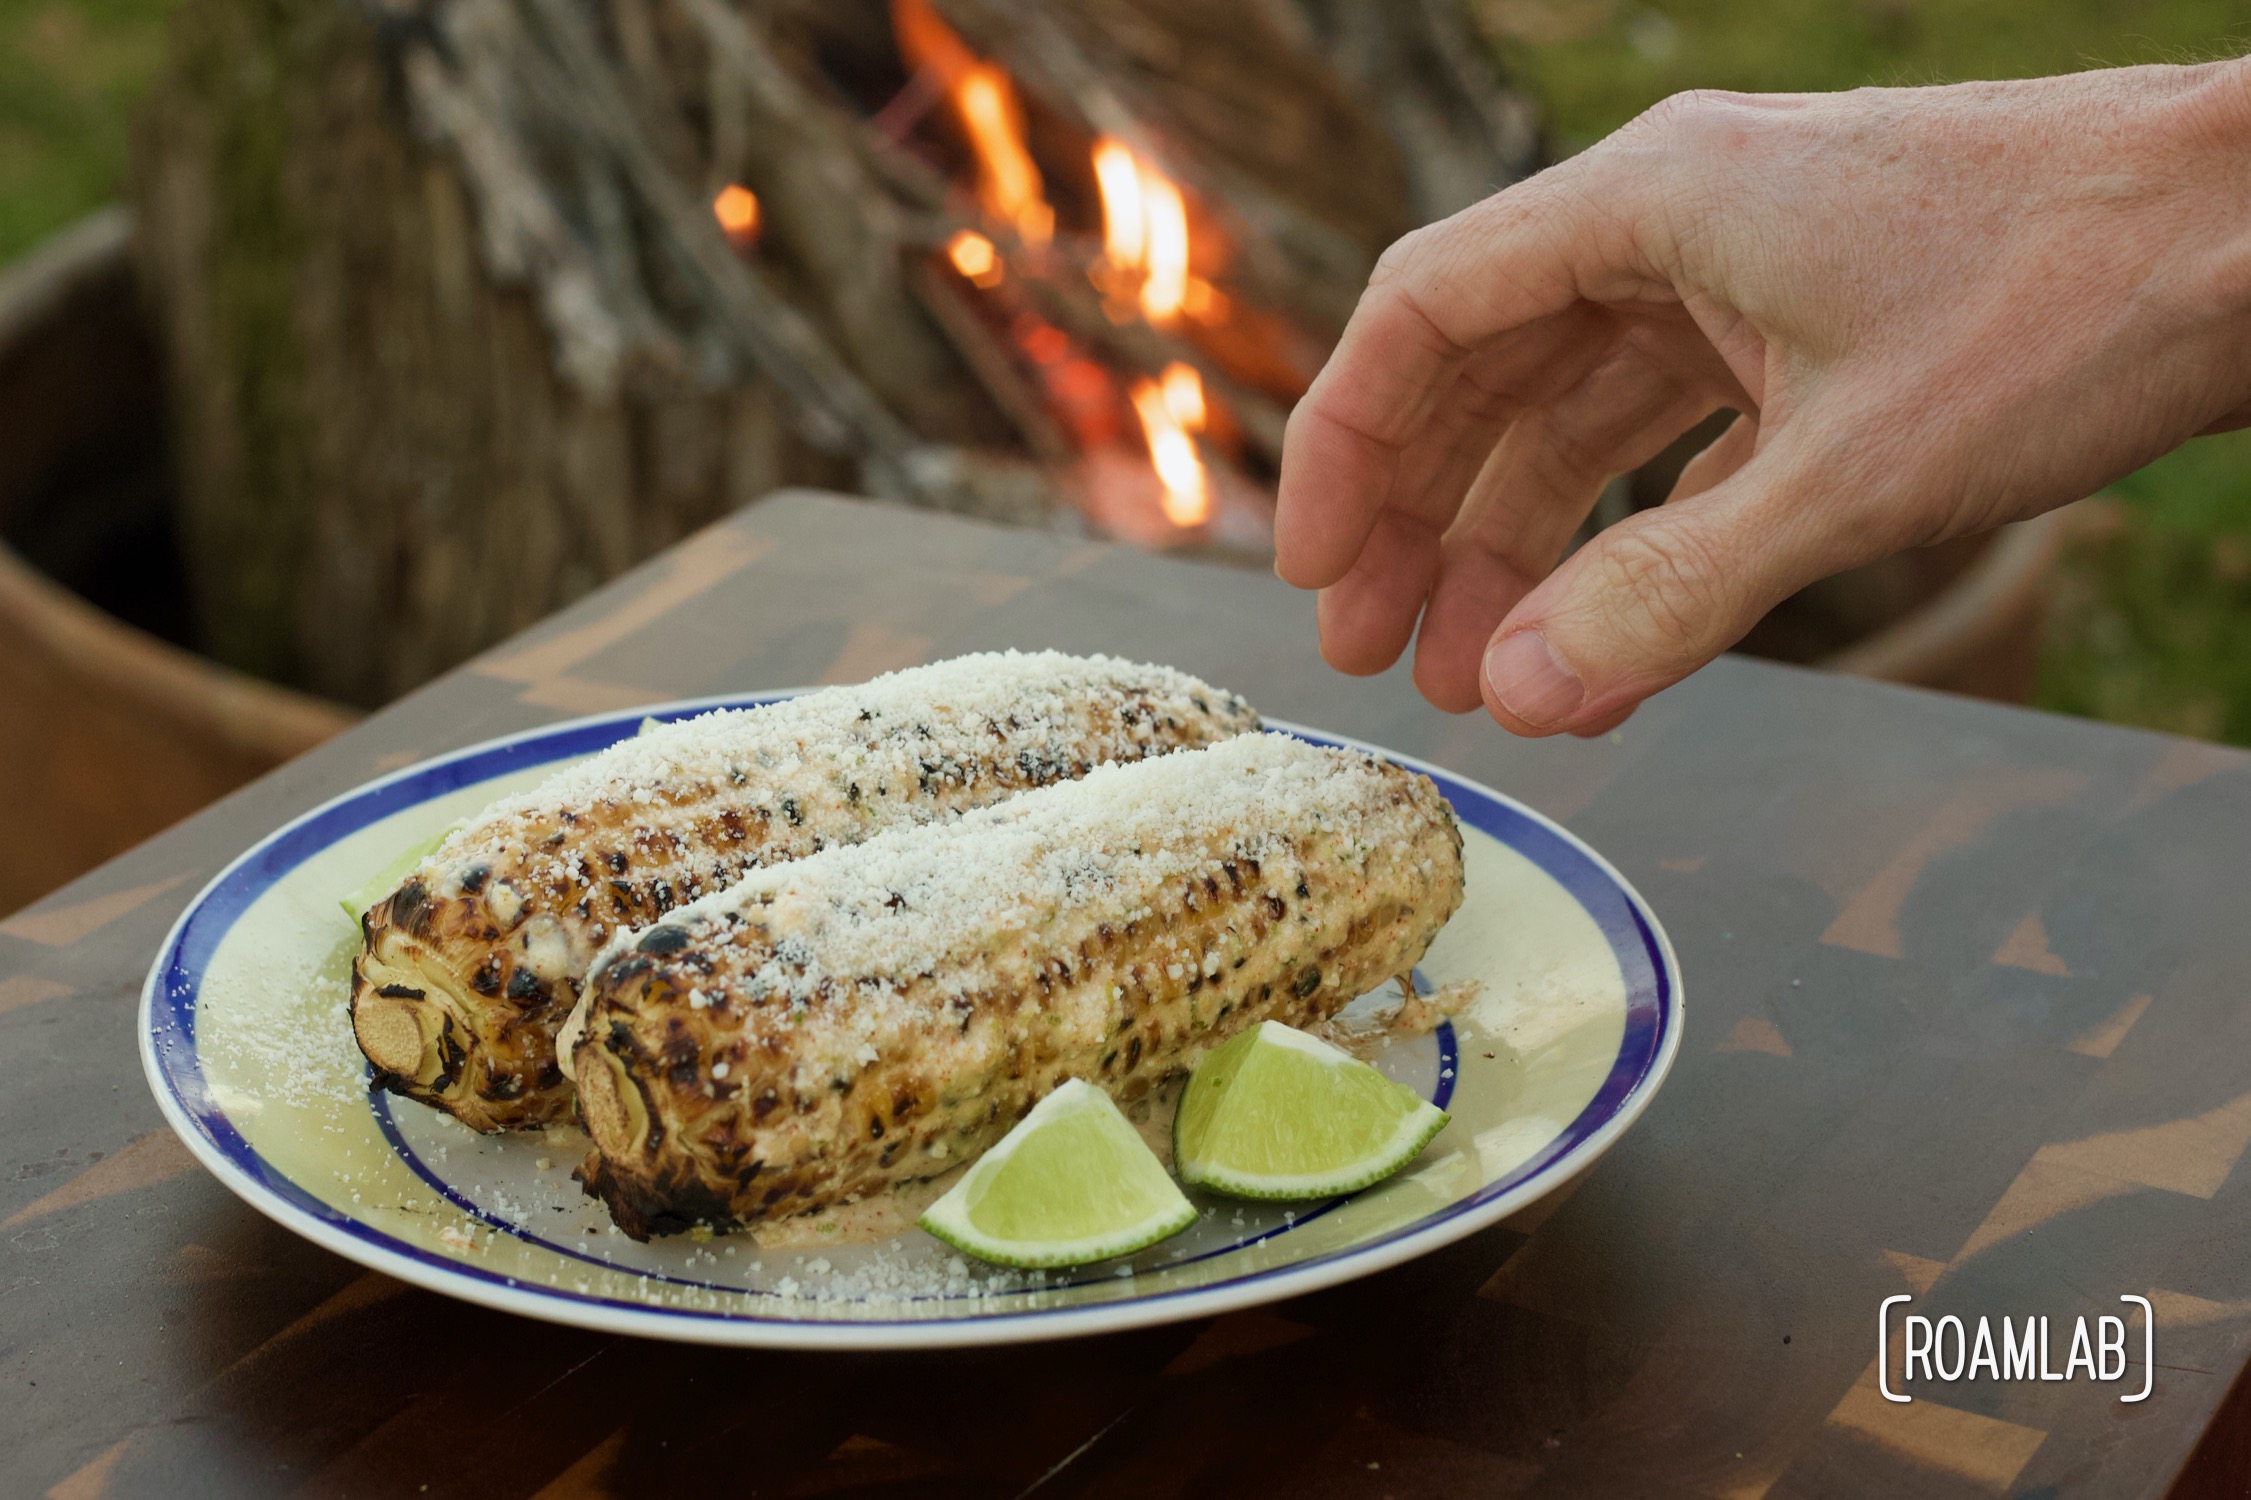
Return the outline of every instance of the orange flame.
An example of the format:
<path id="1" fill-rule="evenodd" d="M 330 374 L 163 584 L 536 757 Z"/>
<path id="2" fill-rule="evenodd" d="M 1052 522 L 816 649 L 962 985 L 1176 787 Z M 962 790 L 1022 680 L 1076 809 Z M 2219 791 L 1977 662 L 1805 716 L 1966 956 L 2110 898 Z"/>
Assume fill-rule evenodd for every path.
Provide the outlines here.
<path id="1" fill-rule="evenodd" d="M 1192 435 L 1204 426 L 1205 406 L 1200 376 L 1192 367 L 1176 362 L 1167 367 L 1159 380 L 1136 379 L 1129 393 L 1144 432 L 1153 466 L 1163 487 L 1162 508 L 1167 520 L 1184 529 L 1202 524 L 1210 514 L 1210 492 L 1207 472 Z"/>
<path id="2" fill-rule="evenodd" d="M 1191 432 L 1201 432 L 1206 424 L 1206 406 L 1200 374 L 1195 368 L 1182 362 L 1175 361 L 1167 366 L 1159 378 L 1166 409 L 1175 421 Z"/>
<path id="3" fill-rule="evenodd" d="M 753 192 L 740 184 L 729 184 L 715 196 L 712 206 L 714 215 L 729 240 L 740 249 L 755 243 L 759 232 L 761 213 L 759 201 Z"/>
<path id="4" fill-rule="evenodd" d="M 1106 259 L 1119 268 L 1139 268 L 1146 254 L 1146 231 L 1140 181 L 1140 169 L 1129 148 L 1114 139 L 1103 138 L 1094 147 L 1093 160 L 1104 223 L 1104 252 Z"/>
<path id="5" fill-rule="evenodd" d="M 1207 322 L 1224 309 L 1224 301 L 1210 285 L 1190 273 L 1190 234 L 1183 194 L 1171 179 L 1115 138 L 1103 137 L 1094 146 L 1093 162 L 1103 214 L 1105 267 L 1113 286 L 1139 284 L 1136 300 L 1144 317 L 1155 323 L 1168 323 L 1184 312 Z"/>
<path id="6" fill-rule="evenodd" d="M 979 198 L 987 213 L 1014 225 L 1027 244 L 1037 247 L 1047 245 L 1053 233 L 1053 209 L 1044 199 L 1042 178 L 1026 147 L 1022 114 L 1007 76 L 993 65 L 979 64 L 964 77 L 955 91 L 955 102 L 980 164 Z"/>
<path id="7" fill-rule="evenodd" d="M 1186 295 L 1188 276 L 1188 231 L 1184 202 L 1178 188 L 1168 179 L 1152 171 L 1143 172 L 1144 210 L 1148 225 L 1147 274 L 1140 297 L 1143 314 L 1153 322 L 1167 322 L 1179 313 Z"/>
<path id="8" fill-rule="evenodd" d="M 997 220 L 1012 225 L 1029 246 L 1044 247 L 1053 237 L 1054 214 L 1044 195 L 1043 179 L 1027 147 L 1023 112 L 1008 76 L 996 65 L 979 58 L 925 0 L 892 0 L 891 17 L 902 55 L 912 67 L 935 74 L 952 104 L 979 164 L 979 204 Z"/>
<path id="9" fill-rule="evenodd" d="M 951 264 L 959 274 L 981 288 L 997 286 L 1003 279 L 1004 271 L 996 248 L 990 239 L 972 230 L 962 229 L 950 237 L 946 245 L 946 253 Z"/>

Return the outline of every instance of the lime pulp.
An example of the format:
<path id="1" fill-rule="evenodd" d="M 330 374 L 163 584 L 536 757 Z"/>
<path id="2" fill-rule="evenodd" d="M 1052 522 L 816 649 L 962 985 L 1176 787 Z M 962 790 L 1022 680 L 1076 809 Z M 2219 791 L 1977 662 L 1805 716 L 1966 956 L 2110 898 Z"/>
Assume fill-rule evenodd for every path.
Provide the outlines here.
<path id="1" fill-rule="evenodd" d="M 1443 1111 L 1371 1066 L 1301 1031 L 1269 1020 L 1215 1048 L 1196 1068 L 1182 1097 L 1174 1128 L 1175 1168 L 1183 1182 L 1233 1196 L 1260 1199 L 1297 1199 L 1336 1196 L 1360 1190 L 1395 1173 L 1415 1158 L 1450 1118 Z"/>
<path id="2" fill-rule="evenodd" d="M 1026 1268 L 1082 1265 L 1130 1253 L 1185 1229 L 1198 1217 L 1195 1210 L 1109 1096 L 1093 1084 L 1071 1079 L 1051 1092 L 917 1221 L 923 1229 L 970 1255 L 993 1263 Z"/>

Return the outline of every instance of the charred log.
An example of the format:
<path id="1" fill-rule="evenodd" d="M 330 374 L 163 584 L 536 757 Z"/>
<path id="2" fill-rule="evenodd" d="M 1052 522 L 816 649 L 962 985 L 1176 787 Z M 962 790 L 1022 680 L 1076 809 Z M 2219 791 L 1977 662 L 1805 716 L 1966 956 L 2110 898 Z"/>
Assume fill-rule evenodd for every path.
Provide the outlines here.
<path id="1" fill-rule="evenodd" d="M 1087 439 L 1024 355 L 1024 327 L 1048 328 L 1121 386 L 1182 364 L 1199 371 L 1219 415 L 1211 439 L 1239 491 L 1271 476 L 1286 408 L 1338 329 L 1380 248 L 1409 227 L 1530 169 L 1531 117 L 1468 45 L 1446 0 L 944 0 L 944 21 L 1011 76 L 1062 231 L 1030 245 L 967 190 L 974 166 L 929 70 L 907 65 L 883 0 L 372 0 L 355 10 L 304 0 L 187 0 L 175 24 L 170 72 L 139 122 L 135 178 L 143 274 L 169 345 L 186 546 L 202 643 L 221 659 L 352 701 L 380 702 L 503 637 L 720 514 L 784 483 L 832 484 L 1023 524 L 1075 524 Z M 1087 145 L 1121 139 L 1180 182 L 1227 262 L 1212 274 L 1239 313 L 1225 329 L 1127 317 L 1095 284 L 1101 219 Z M 945 266 L 943 246 L 965 229 L 990 237 L 1009 270 L 1005 293 L 980 291 Z M 758 240 L 730 240 L 710 205 L 729 183 L 756 194 Z"/>

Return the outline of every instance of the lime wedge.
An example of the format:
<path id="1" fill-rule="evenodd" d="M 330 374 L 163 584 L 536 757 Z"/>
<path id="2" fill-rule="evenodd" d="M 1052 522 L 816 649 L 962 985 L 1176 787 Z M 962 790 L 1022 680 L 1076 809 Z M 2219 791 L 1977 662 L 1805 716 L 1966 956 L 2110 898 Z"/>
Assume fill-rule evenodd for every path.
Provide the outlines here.
<path id="1" fill-rule="evenodd" d="M 462 825 L 456 822 L 405 849 L 355 890 L 339 898 L 339 903 L 349 920 L 357 927 L 366 911 L 392 893 L 417 864 Z"/>
<path id="2" fill-rule="evenodd" d="M 1115 1103 L 1099 1087 L 1072 1079 L 1050 1093 L 917 1221 L 924 1230 L 979 1259 L 1016 1267 L 1076 1266 L 1130 1253 L 1187 1228 L 1198 1215 Z"/>
<path id="3" fill-rule="evenodd" d="M 1259 1199 L 1299 1199 L 1349 1194 L 1389 1176 L 1413 1160 L 1448 1121 L 1448 1114 L 1365 1063 L 1301 1031 L 1269 1020 L 1217 1047 L 1198 1064 L 1182 1097 L 1174 1126 L 1175 1166 L 1183 1182 L 1234 1196 Z"/>

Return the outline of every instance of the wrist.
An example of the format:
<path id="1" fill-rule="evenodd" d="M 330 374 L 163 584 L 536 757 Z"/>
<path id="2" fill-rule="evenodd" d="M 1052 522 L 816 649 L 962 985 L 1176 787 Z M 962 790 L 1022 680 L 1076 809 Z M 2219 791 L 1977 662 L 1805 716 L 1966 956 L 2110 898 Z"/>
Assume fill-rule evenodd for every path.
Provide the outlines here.
<path id="1" fill-rule="evenodd" d="M 2251 148 L 2251 56 L 2187 67 L 2184 71 L 2188 76 L 2185 142 L 2192 149 L 2214 149 L 2233 153 L 2240 162 Z"/>
<path id="2" fill-rule="evenodd" d="M 2251 57 L 2164 70 L 2175 76 L 2150 118 L 2153 129 L 2148 148 L 2159 155 L 2154 165 L 2161 179 L 2208 201 L 2221 220 L 2251 228 Z"/>
<path id="3" fill-rule="evenodd" d="M 2185 275 L 2175 286 L 2187 292 L 2185 329 L 2223 337 L 2232 347 L 2225 360 L 2229 407 L 2251 397 L 2251 57 L 2179 68 L 2179 86 L 2156 111 L 2151 169 L 2158 180 L 2169 185 L 2176 210 L 2164 216 L 2174 240 L 2169 256 Z"/>

